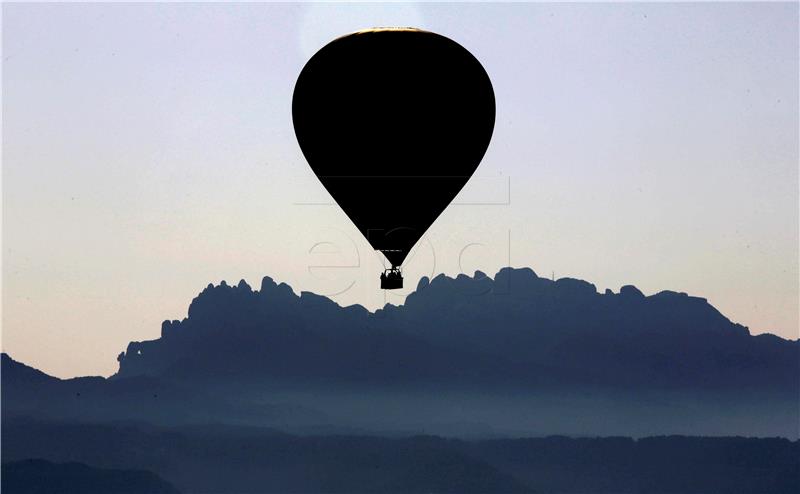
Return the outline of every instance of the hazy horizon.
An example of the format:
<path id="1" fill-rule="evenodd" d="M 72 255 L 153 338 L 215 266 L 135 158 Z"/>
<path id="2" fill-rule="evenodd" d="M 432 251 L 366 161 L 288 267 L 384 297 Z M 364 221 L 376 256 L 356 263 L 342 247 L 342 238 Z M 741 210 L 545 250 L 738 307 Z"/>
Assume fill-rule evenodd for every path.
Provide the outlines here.
<path id="1" fill-rule="evenodd" d="M 113 373 L 128 341 L 157 339 L 163 319 L 183 319 L 190 302 L 208 283 L 247 281 L 256 289 L 264 275 L 289 284 L 295 289 L 329 295 L 342 306 L 357 303 L 373 310 L 387 303 L 400 304 L 422 275 L 486 272 L 492 277 L 502 266 L 530 267 L 542 277 L 574 277 L 594 283 L 600 292 L 632 283 L 648 295 L 668 289 L 703 297 L 729 318 L 757 332 L 798 339 L 798 3 L 724 4 L 468 4 L 3 4 L 3 352 L 58 377 Z M 399 296 L 378 290 L 381 260 L 327 194 L 305 162 L 293 134 L 290 109 L 293 83 L 309 56 L 335 36 L 371 26 L 415 26 L 449 36 L 469 49 L 483 64 L 492 80 L 497 100 L 497 121 L 489 151 L 470 182 L 432 227 L 405 265 L 406 287 Z"/>

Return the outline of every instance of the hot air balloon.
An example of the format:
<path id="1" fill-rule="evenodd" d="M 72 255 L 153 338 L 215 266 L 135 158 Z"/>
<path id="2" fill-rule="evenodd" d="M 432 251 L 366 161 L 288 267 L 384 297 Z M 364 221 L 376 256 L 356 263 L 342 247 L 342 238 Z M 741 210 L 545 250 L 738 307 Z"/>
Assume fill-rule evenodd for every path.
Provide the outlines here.
<path id="1" fill-rule="evenodd" d="M 336 39 L 319 50 L 304 66 L 295 85 L 292 106 L 294 130 L 303 154 L 320 181 L 374 249 L 381 251 L 392 266 L 381 275 L 381 287 L 387 289 L 402 287 L 401 265 L 412 248 L 468 181 L 484 156 L 492 135 L 495 118 L 495 100 L 491 82 L 480 62 L 466 49 L 451 39 L 431 32 L 408 28 L 377 28 L 350 34 Z"/>

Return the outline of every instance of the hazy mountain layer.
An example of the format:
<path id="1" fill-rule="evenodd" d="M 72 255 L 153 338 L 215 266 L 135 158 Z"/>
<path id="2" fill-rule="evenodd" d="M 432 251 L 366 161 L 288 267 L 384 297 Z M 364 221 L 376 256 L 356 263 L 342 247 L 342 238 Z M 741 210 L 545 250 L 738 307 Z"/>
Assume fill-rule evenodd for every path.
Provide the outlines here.
<path id="1" fill-rule="evenodd" d="M 389 438 L 362 436 L 296 436 L 255 428 L 215 426 L 163 428 L 132 424 L 98 425 L 12 421 L 4 424 L 2 451 L 4 460 L 43 456 L 54 461 L 78 461 L 109 468 L 135 468 L 153 471 L 187 493 L 426 493 L 430 492 L 492 494 L 529 492 L 634 494 L 643 493 L 705 494 L 748 493 L 793 494 L 800 490 L 800 442 L 781 439 L 713 438 L 672 436 L 634 440 L 627 438 L 547 438 L 476 441 L 466 441 L 424 436 Z"/>

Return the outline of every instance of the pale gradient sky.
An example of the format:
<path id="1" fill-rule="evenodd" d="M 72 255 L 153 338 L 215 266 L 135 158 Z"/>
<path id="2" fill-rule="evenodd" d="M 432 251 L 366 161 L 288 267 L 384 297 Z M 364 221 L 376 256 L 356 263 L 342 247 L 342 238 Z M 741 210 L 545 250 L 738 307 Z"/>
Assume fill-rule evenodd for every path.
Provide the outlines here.
<path id="1" fill-rule="evenodd" d="M 754 331 L 798 338 L 798 4 L 627 4 L 470 4 L 412 5 L 279 4 L 3 5 L 3 351 L 59 377 L 114 373 L 117 355 L 132 340 L 156 339 L 163 319 L 182 319 L 192 298 L 210 282 L 246 280 L 257 288 L 264 274 L 303 290 L 332 295 L 342 305 L 360 303 L 371 309 L 404 299 L 377 289 L 381 261 L 323 189 L 303 159 L 293 134 L 290 109 L 294 82 L 305 61 L 331 38 L 365 27 L 407 25 L 439 32 L 461 43 L 483 63 L 495 86 L 498 119 L 490 149 L 469 185 L 437 221 L 406 266 L 407 286 L 413 289 L 422 274 L 485 271 L 492 276 L 502 265 L 529 266 L 543 276 L 585 278 L 601 290 L 634 283 L 648 295 L 667 288 L 705 297 L 724 314 Z"/>

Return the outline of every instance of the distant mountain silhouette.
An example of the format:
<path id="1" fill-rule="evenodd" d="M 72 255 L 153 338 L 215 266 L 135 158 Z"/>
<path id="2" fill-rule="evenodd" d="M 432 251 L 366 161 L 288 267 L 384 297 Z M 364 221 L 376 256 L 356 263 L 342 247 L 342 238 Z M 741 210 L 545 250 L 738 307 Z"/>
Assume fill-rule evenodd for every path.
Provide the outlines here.
<path id="1" fill-rule="evenodd" d="M 647 297 L 633 286 L 601 294 L 588 282 L 572 279 L 541 279 L 530 269 L 503 268 L 493 279 L 477 271 L 474 276 L 423 278 L 403 306 L 389 306 L 372 313 L 360 306 L 341 307 L 327 298 L 306 292 L 296 295 L 289 286 L 266 277 L 257 292 L 242 280 L 237 286 L 211 284 L 190 303 L 187 319 L 163 322 L 160 339 L 132 343 L 119 355 L 120 371 L 109 379 L 94 377 L 58 380 L 2 356 L 3 417 L 32 417 L 57 420 L 139 420 L 165 424 L 221 422 L 265 426 L 292 432 L 432 433 L 464 437 L 537 435 L 557 433 L 647 436 L 657 434 L 780 436 L 796 438 L 800 387 L 800 343 L 769 335 L 751 336 L 747 328 L 729 321 L 704 299 L 667 291 Z"/>
<path id="2" fill-rule="evenodd" d="M 2 463 L 2 491 L 7 494 L 178 494 L 179 491 L 170 484 L 151 472 L 139 470 L 100 469 L 74 462 L 58 464 L 38 459 L 32 459 Z"/>
<path id="3" fill-rule="evenodd" d="M 533 270 L 504 268 L 492 279 L 479 272 L 473 276 L 423 278 L 402 307 L 389 305 L 373 314 L 359 306 L 342 308 L 330 300 L 304 291 L 297 297 L 288 285 L 264 278 L 259 291 L 254 291 L 242 280 L 237 286 L 209 285 L 191 304 L 184 321 L 164 321 L 160 340 L 131 343 L 121 356 L 118 376 L 241 376 L 381 383 L 441 381 L 460 386 L 475 386 L 489 383 L 523 387 L 576 385 L 618 388 L 640 387 L 672 389 L 770 389 L 794 392 L 798 390 L 800 344 L 770 335 L 751 336 L 745 327 L 732 323 L 703 299 L 669 291 L 646 297 L 634 286 L 623 286 L 619 293 L 599 294 L 589 282 L 567 278 L 554 281 L 537 277 Z"/>

